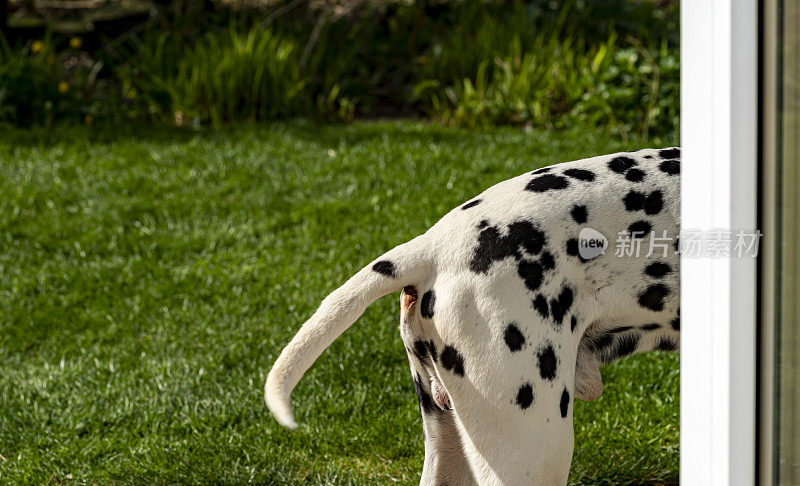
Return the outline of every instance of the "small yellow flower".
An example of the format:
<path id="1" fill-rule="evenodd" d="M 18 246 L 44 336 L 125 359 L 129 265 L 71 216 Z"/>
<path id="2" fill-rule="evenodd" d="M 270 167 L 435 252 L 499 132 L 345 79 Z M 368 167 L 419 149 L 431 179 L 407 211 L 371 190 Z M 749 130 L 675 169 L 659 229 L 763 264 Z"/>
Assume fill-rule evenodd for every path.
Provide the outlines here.
<path id="1" fill-rule="evenodd" d="M 64 93 L 66 93 L 69 89 L 69 85 L 67 82 L 63 81 L 58 84 L 58 91 L 63 94 Z"/>
<path id="2" fill-rule="evenodd" d="M 126 96 L 129 99 L 135 99 L 137 95 L 137 91 L 133 88 L 132 88 L 127 91 Z"/>
<path id="3" fill-rule="evenodd" d="M 93 119 L 92 115 L 88 114 L 87 113 L 84 117 L 84 123 L 86 124 L 90 124 L 93 120 Z"/>
<path id="4" fill-rule="evenodd" d="M 31 51 L 36 54 L 44 50 L 44 46 L 43 42 L 36 40 L 38 41 L 34 41 L 31 47 Z"/>
<path id="5" fill-rule="evenodd" d="M 77 49 L 81 47 L 82 45 L 82 39 L 79 37 L 72 37 L 69 42 L 71 48 Z"/>

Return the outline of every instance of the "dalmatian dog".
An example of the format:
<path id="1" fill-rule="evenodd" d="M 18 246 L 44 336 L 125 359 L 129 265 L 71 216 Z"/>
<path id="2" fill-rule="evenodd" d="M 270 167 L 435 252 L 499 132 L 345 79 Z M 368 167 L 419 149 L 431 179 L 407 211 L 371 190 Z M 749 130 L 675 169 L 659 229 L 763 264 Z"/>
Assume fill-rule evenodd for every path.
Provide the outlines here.
<path id="1" fill-rule="evenodd" d="M 653 350 L 677 351 L 679 344 L 679 147 L 607 155 L 553 165 L 501 182 L 448 213 L 425 233 L 375 259 L 327 297 L 282 352 L 268 375 L 264 392 L 268 407 L 281 425 L 296 428 L 289 396 L 301 377 L 322 352 L 379 297 L 401 290 L 401 335 L 406 348 L 420 408 L 425 438 L 425 458 L 421 484 L 507 484 L 566 485 L 573 451 L 573 399 L 594 400 L 603 392 L 600 366 L 631 354 Z M 589 231 L 603 251 L 589 256 L 583 232 Z"/>

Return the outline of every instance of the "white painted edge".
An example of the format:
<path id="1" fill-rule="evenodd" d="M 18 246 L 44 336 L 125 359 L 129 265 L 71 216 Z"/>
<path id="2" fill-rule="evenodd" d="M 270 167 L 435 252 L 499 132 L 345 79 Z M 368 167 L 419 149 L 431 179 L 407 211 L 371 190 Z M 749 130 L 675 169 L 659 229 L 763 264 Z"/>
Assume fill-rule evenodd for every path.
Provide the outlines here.
<path id="1" fill-rule="evenodd" d="M 758 51 L 757 0 L 690 0 L 681 4 L 681 134 L 682 156 L 681 221 L 683 230 L 756 229 L 757 193 L 757 95 Z M 681 430 L 680 479 L 682 485 L 750 485 L 755 483 L 756 302 L 756 259 L 732 258 L 681 258 Z"/>

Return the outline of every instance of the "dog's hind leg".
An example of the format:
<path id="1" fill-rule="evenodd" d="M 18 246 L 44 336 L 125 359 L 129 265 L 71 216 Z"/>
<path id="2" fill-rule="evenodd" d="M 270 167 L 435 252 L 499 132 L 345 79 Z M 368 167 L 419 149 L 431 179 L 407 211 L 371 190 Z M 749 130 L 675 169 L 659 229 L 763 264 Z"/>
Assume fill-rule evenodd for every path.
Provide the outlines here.
<path id="1" fill-rule="evenodd" d="M 417 296 L 415 288 L 407 287 L 401 295 L 401 332 L 407 353 L 419 406 L 423 426 L 425 458 L 420 485 L 470 485 L 475 484 L 461 441 L 453 412 L 449 403 L 449 398 L 434 373 L 432 365 L 437 356 L 435 345 L 431 340 L 425 339 L 418 321 L 420 315 L 415 311 Z"/>
<path id="2" fill-rule="evenodd" d="M 426 390 L 424 386 L 424 378 L 417 374 L 414 378 L 416 391 L 420 404 L 420 410 L 423 426 L 425 453 L 425 460 L 420 481 L 420 485 L 467 485 L 476 484 L 460 438 L 453 411 L 439 408 L 433 401 L 430 395 L 430 389 Z M 409 356 L 410 361 L 415 359 Z"/>
<path id="3" fill-rule="evenodd" d="M 441 346 L 437 362 L 432 365 L 449 396 L 464 449 L 476 481 L 480 484 L 506 484 L 563 485 L 567 482 L 573 449 L 573 407 L 576 348 L 569 324 L 572 299 L 558 282 L 547 292 L 553 296 L 549 307 L 556 309 L 557 318 L 542 319 L 531 306 L 531 300 L 524 291 L 507 285 L 503 288 L 490 288 L 494 282 L 478 282 L 469 274 L 439 276 L 434 286 L 436 307 L 425 312 L 434 326 Z"/>

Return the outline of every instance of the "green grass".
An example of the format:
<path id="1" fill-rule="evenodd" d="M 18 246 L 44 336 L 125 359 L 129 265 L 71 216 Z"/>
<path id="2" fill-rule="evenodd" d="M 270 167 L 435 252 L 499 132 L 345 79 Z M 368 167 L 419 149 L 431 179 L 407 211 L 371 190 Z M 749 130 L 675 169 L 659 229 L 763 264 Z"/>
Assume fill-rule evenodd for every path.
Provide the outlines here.
<path id="1" fill-rule="evenodd" d="M 268 414 L 261 395 L 266 373 L 282 347 L 326 295 L 375 256 L 429 228 L 442 214 L 490 185 L 542 165 L 639 146 L 634 138 L 623 143 L 593 128 L 556 132 L 504 129 L 476 132 L 411 122 L 359 123 L 341 128 L 297 123 L 263 126 L 238 125 L 216 132 L 193 132 L 175 128 L 144 126 L 62 127 L 52 130 L 4 132 L 0 145 L 0 483 L 160 484 L 165 483 L 358 484 L 417 483 L 423 460 L 422 434 L 414 392 L 398 331 L 397 295 L 380 300 L 318 360 L 293 394 L 300 428 L 292 433 L 279 427 Z M 604 369 L 606 393 L 594 403 L 576 402 L 576 444 L 571 479 L 575 484 L 674 484 L 678 477 L 678 360 L 675 355 L 651 354 L 627 359 Z"/>

